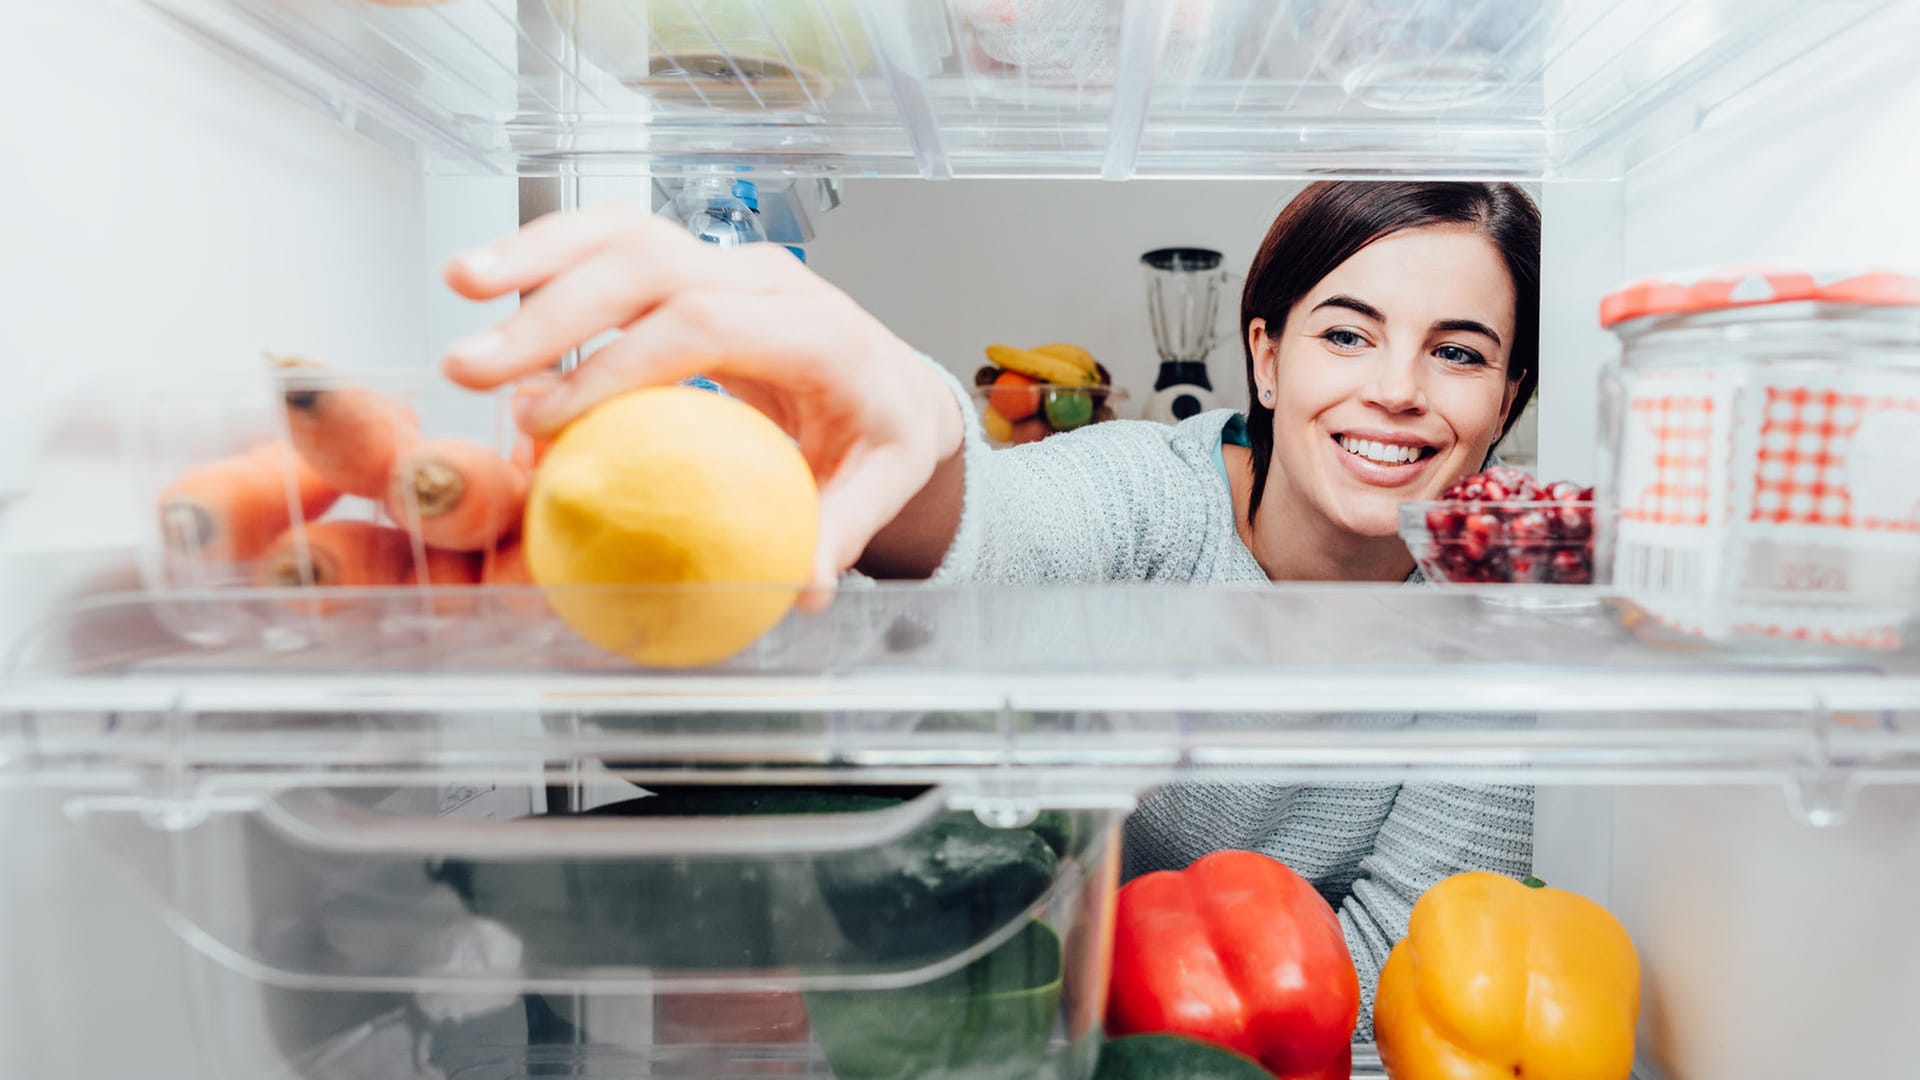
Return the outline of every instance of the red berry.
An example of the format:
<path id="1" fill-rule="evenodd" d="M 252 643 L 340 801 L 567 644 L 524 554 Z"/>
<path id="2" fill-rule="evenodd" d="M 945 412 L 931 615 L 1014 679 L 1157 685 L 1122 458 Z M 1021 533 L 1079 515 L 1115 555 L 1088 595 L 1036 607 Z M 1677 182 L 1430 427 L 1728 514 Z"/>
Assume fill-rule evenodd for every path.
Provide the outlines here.
<path id="1" fill-rule="evenodd" d="M 1483 474 L 1486 480 L 1497 483 L 1504 488 L 1512 490 L 1533 482 L 1531 476 L 1524 471 L 1515 467 L 1503 465 L 1489 467 Z"/>
<path id="2" fill-rule="evenodd" d="M 1552 513 L 1552 522 L 1554 534 L 1565 539 L 1583 539 L 1589 536 L 1592 530 L 1592 510 L 1590 505 L 1573 504 L 1556 508 Z"/>
<path id="3" fill-rule="evenodd" d="M 1426 522 L 1430 534 L 1437 538 L 1446 539 L 1458 536 L 1464 521 L 1464 515 L 1459 509 L 1443 506 L 1427 511 Z"/>
<path id="4" fill-rule="evenodd" d="M 1505 540 L 1505 529 L 1499 515 L 1485 510 L 1478 510 L 1466 515 L 1463 524 L 1464 535 L 1472 542 L 1489 547 Z"/>
<path id="5" fill-rule="evenodd" d="M 1570 548 L 1555 552 L 1552 561 L 1552 580 L 1557 583 L 1576 585 L 1589 583 L 1591 579 L 1591 568 L 1584 553 Z"/>
<path id="6" fill-rule="evenodd" d="M 1473 477 L 1457 485 L 1459 489 L 1453 498 L 1463 501 L 1484 501 L 1487 497 L 1484 482 L 1481 478 Z"/>
<path id="7" fill-rule="evenodd" d="M 1555 501 L 1572 502 L 1590 499 L 1590 494 L 1583 494 L 1591 489 L 1583 489 L 1578 485 L 1570 481 L 1560 481 L 1551 485 L 1548 491 L 1549 497 Z"/>
<path id="8" fill-rule="evenodd" d="M 1513 582 L 1532 583 L 1542 583 L 1549 580 L 1550 572 L 1549 560 L 1534 552 L 1517 550 L 1510 553 L 1508 560 L 1509 580 Z"/>
<path id="9" fill-rule="evenodd" d="M 1539 544 L 1551 538 L 1553 527 L 1546 513 L 1540 510 L 1529 509 L 1515 514 L 1508 524 L 1508 532 L 1514 543 L 1522 546 Z"/>

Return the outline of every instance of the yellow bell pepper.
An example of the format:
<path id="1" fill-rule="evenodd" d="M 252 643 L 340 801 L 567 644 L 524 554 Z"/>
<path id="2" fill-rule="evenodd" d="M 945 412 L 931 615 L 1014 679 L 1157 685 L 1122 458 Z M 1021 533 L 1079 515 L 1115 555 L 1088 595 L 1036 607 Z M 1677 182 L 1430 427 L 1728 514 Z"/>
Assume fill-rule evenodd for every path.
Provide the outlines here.
<path id="1" fill-rule="evenodd" d="M 1379 976 L 1374 1011 L 1375 1035 L 1380 1055 L 1391 1080 L 1627 1080 L 1632 1070 L 1639 995 L 1639 965 L 1632 942 L 1623 927 L 1604 907 L 1578 894 L 1482 872 L 1455 875 L 1430 888 L 1414 906 L 1407 936 L 1393 948 Z"/>

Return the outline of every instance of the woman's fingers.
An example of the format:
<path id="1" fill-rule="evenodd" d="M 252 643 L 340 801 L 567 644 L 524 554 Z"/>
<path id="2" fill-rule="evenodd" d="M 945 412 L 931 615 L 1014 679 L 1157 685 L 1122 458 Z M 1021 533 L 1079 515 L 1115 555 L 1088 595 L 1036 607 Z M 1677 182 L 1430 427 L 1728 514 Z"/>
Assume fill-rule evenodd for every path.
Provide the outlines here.
<path id="1" fill-rule="evenodd" d="M 603 332 L 639 320 L 665 301 L 689 292 L 715 291 L 760 296 L 791 286 L 803 275 L 789 254 L 776 247 L 777 259 L 763 250 L 725 252 L 695 244 L 676 230 L 666 239 L 652 234 L 655 222 L 636 225 L 616 221 L 611 227 L 617 235 L 596 250 L 589 245 L 590 234 L 568 228 L 569 235 L 541 242 L 543 258 L 571 243 L 582 257 L 542 279 L 539 289 L 525 296 L 518 310 L 493 329 L 453 345 L 442 364 L 450 379 L 473 388 L 487 389 L 554 365 L 560 356 Z M 544 218 L 527 228 L 531 233 L 552 219 Z M 579 221 L 554 221 L 555 230 Z"/>
<path id="2" fill-rule="evenodd" d="M 463 252 L 450 259 L 442 272 L 448 286 L 469 299 L 483 300 L 530 289 L 609 246 L 650 236 L 658 244 L 673 236 L 686 237 L 686 233 L 634 206 L 617 202 L 601 204 L 587 210 L 543 215 L 498 242 Z"/>
<path id="3" fill-rule="evenodd" d="M 601 250 L 523 299 L 517 311 L 488 332 L 455 344 L 449 349 L 442 366 L 450 379 L 465 386 L 484 390 L 553 366 L 563 354 L 609 329 L 625 326 L 648 312 L 688 278 L 700 276 L 698 269 L 665 259 L 636 258 L 632 252 L 616 247 Z"/>
<path id="4" fill-rule="evenodd" d="M 622 336 L 594 353 L 545 395 L 528 403 L 522 416 L 523 428 L 535 436 L 552 434 L 595 405 L 629 389 L 669 384 L 711 369 L 725 357 L 733 363 L 741 350 L 729 348 L 730 340 L 747 330 L 736 322 L 731 328 L 724 324 L 727 310 L 738 314 L 723 293 L 681 293 L 634 324 Z"/>
<path id="5" fill-rule="evenodd" d="M 899 453 L 895 446 L 857 445 L 828 476 L 819 478 L 820 533 L 814 568 L 814 588 L 830 590 L 840 574 L 855 565 L 875 536 L 899 515 L 900 511 L 926 483 L 929 477 L 907 463 L 918 460 L 911 455 Z"/>

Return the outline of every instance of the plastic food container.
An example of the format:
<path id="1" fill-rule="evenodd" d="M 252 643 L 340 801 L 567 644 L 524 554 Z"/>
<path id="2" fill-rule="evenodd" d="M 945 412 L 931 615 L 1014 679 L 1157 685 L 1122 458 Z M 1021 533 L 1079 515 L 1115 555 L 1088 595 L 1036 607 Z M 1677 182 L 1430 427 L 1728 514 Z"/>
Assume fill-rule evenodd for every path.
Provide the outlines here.
<path id="1" fill-rule="evenodd" d="M 671 0 L 545 0 L 549 14 L 585 57 L 616 78 L 657 101 L 702 109 L 716 108 L 754 111 L 815 108 L 833 93 L 837 83 L 860 77 L 874 61 L 854 0 L 813 0 L 809 3 L 779 3 L 760 0 Z"/>
<path id="2" fill-rule="evenodd" d="M 1635 625 L 1686 638 L 1748 643 L 1813 643 L 1854 648 L 1897 648 L 1920 597 L 1920 284 L 1920 278 L 1892 272 L 1813 273 L 1788 269 L 1736 268 L 1646 279 L 1611 293 L 1602 301 L 1601 322 L 1620 337 L 1623 352 L 1605 376 L 1601 497 L 1619 508 L 1609 556 L 1614 586 L 1636 599 Z"/>
<path id="3" fill-rule="evenodd" d="M 988 441 L 998 446 L 1010 446 L 1039 441 L 1049 436 L 1116 418 L 1116 404 L 1127 400 L 1126 391 L 1108 386 L 1071 386 L 1060 384 L 1038 383 L 1011 389 L 990 384 L 976 385 L 974 392 Z M 1003 408 L 1018 415 L 1019 419 L 1009 420 L 1001 413 Z"/>
<path id="4" fill-rule="evenodd" d="M 1400 533 L 1427 579 L 1437 583 L 1593 585 L 1593 503 L 1546 500 L 1483 502 L 1447 500 L 1401 504 Z"/>
<path id="5" fill-rule="evenodd" d="M 554 793 L 536 784 L 515 786 L 504 772 L 479 785 L 226 788 L 196 820 L 160 822 L 143 796 L 78 797 L 68 808 L 86 842 L 121 865 L 187 940 L 240 986 L 269 984 L 271 1034 L 298 1076 L 438 1078 L 805 1076 L 899 1080 L 927 1076 L 1089 1077 L 1100 1046 L 1110 945 L 1107 933 L 1119 880 L 1119 809 L 1045 810 L 1024 826 L 988 826 L 943 788 L 651 786 L 586 811 L 529 816 Z"/>

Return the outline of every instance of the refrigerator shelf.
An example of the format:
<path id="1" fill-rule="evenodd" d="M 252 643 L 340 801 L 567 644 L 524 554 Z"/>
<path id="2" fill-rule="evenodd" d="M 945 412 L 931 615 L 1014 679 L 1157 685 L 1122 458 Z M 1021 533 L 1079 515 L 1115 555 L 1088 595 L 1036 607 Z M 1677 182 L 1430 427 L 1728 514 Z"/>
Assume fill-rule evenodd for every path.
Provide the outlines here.
<path id="1" fill-rule="evenodd" d="M 1540 178 L 1612 178 L 1713 121 L 1713 113 L 1760 86 L 1825 84 L 1831 73 L 1806 57 L 1831 43 L 1851 67 L 1912 40 L 1920 20 L 1896 0 L 1809 4 L 1796 0 L 1286 0 L 1023 0 L 455 0 L 405 6 L 374 0 L 147 0 L 229 52 L 246 58 L 343 119 L 406 150 L 431 171 L 524 175 L 677 174 L 722 164 L 761 174 L 917 177 L 1177 177 L 1438 176 Z"/>
<path id="2" fill-rule="evenodd" d="M 16 644 L 0 694 L 0 778 L 46 781 L 109 772 L 148 778 L 181 768 L 200 779 L 272 777 L 278 783 L 370 770 L 451 778 L 600 758 L 637 783 L 698 768 L 828 782 L 945 783 L 980 805 L 1042 790 L 1100 804 L 1171 778 L 1476 779 L 1516 782 L 1793 782 L 1819 794 L 1858 783 L 1920 780 L 1920 657 L 1914 652 L 1749 655 L 1664 649 L 1639 641 L 1614 618 L 1622 599 L 1600 591 L 1565 590 L 1585 606 L 1530 611 L 1511 590 L 1348 585 L 1239 588 L 1126 586 L 944 587 L 891 585 L 845 589 L 826 614 L 794 614 L 745 653 L 705 670 L 644 670 L 582 642 L 555 619 L 526 614 L 531 591 L 479 590 L 456 615 L 441 614 L 450 590 L 376 590 L 323 618 L 289 618 L 300 592 L 240 589 L 113 595 L 77 606 Z M 198 645 L 167 628 L 185 612 L 201 632 Z"/>

